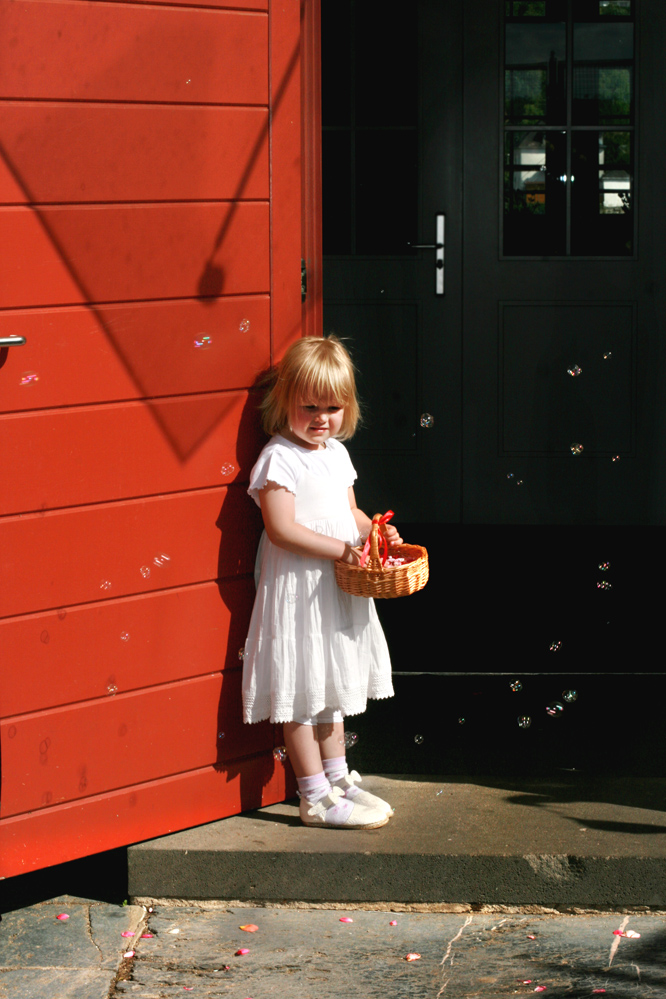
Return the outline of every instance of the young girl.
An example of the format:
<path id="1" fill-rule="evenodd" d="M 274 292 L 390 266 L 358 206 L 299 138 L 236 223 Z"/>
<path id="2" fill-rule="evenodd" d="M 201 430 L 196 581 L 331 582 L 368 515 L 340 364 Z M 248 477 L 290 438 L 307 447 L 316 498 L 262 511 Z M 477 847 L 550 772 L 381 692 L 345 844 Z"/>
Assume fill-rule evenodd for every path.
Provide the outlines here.
<path id="1" fill-rule="evenodd" d="M 278 367 L 276 379 L 263 404 L 263 427 L 271 436 L 252 471 L 248 492 L 261 507 L 264 526 L 256 563 L 257 592 L 245 648 L 243 679 L 244 722 L 253 723 L 266 719 L 283 724 L 285 744 L 297 778 L 303 824 L 343 828 L 375 828 L 385 825 L 393 811 L 389 803 L 358 788 L 359 774 L 347 772 L 343 717 L 364 712 L 367 699 L 393 696 L 389 654 L 373 601 L 347 594 L 337 587 L 334 574 L 335 559 L 358 565 L 361 544 L 370 531 L 371 521 L 356 505 L 353 488 L 356 473 L 342 441 L 353 435 L 359 416 L 352 362 L 341 342 L 332 336 L 303 338 L 290 346 Z M 394 526 L 384 525 L 387 540 L 394 546 L 403 542 Z"/>

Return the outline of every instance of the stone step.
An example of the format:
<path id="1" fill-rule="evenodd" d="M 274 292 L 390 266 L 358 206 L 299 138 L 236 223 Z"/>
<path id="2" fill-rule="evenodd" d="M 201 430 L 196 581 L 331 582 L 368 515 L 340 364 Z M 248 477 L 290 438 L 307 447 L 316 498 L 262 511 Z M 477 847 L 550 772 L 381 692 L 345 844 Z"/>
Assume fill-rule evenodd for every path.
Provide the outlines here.
<path id="1" fill-rule="evenodd" d="M 130 897 L 213 899 L 265 902 L 288 901 L 387 902 L 609 908 L 627 906 L 666 907 L 666 778 L 613 778 L 612 773 L 604 778 L 567 774 L 560 779 L 515 779 L 385 775 L 364 777 L 362 787 L 393 803 L 396 813 L 387 826 L 373 831 L 313 829 L 300 824 L 296 799 L 131 846 L 128 851 Z"/>

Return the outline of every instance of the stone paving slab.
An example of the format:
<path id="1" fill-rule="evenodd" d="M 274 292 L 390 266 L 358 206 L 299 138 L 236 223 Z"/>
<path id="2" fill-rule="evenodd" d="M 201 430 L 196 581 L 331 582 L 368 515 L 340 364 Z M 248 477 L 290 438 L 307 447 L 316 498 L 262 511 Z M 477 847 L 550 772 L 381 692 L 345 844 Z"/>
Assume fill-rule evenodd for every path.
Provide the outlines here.
<path id="1" fill-rule="evenodd" d="M 586 779 L 564 774 L 562 779 L 508 781 L 367 776 L 362 786 L 393 803 L 397 812 L 386 827 L 369 831 L 307 828 L 300 823 L 296 801 L 282 803 L 132 846 L 128 851 L 130 896 L 267 900 L 405 901 L 562 906 L 666 905 L 666 781 L 662 779 Z"/>
<path id="2" fill-rule="evenodd" d="M 347 999 L 350 995 L 371 999 L 412 999 L 442 996 L 463 999 L 534 995 L 537 989 L 545 988 L 546 999 L 568 996 L 576 999 L 604 993 L 611 999 L 662 997 L 666 991 L 665 957 L 666 921 L 664 914 L 617 915 L 526 915 L 395 913 L 389 911 L 337 910 L 239 907 L 228 909 L 189 905 L 177 907 L 160 906 L 149 916 L 149 930 L 155 937 L 139 941 L 129 980 L 117 982 L 114 999 L 164 999 L 190 991 L 199 999 L 279 996 L 283 999 Z M 613 935 L 621 927 L 641 934 L 636 940 Z M 249 922 L 258 926 L 258 932 L 250 934 L 238 929 Z M 406 962 L 407 953 L 421 954 L 418 961 Z M 241 946 L 250 949 L 245 956 L 234 956 Z M 340 922 L 342 915 L 354 922 Z"/>
<path id="3" fill-rule="evenodd" d="M 125 952 L 132 946 L 145 915 L 141 906 L 115 906 L 88 900 L 63 896 L 58 898 L 3 914 L 0 926 L 0 996 L 21 999 L 63 999 L 70 996 L 80 999 L 107 999 Z M 57 914 L 68 914 L 68 920 L 57 920 Z M 122 938 L 123 931 L 134 933 L 133 937 Z"/>

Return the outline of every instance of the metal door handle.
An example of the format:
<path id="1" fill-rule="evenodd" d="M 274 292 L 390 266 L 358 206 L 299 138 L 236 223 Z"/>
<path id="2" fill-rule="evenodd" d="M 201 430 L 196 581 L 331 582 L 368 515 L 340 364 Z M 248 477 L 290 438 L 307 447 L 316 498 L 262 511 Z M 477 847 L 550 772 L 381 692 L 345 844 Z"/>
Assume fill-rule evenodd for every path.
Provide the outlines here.
<path id="1" fill-rule="evenodd" d="M 433 244 L 407 244 L 413 249 L 436 249 L 435 262 L 435 295 L 444 295 L 445 291 L 445 215 L 441 213 L 436 215 L 436 242 Z"/>
<path id="2" fill-rule="evenodd" d="M 13 335 L 6 337 L 0 337 L 0 347 L 18 346 L 26 344 L 26 338 L 22 336 Z"/>

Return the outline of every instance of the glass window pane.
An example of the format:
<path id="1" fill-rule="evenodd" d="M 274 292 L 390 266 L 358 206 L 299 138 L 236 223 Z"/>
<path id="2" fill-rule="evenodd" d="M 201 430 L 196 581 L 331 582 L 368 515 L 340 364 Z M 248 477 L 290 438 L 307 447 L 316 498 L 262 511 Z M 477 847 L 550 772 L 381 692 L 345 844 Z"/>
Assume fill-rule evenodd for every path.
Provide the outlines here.
<path id="1" fill-rule="evenodd" d="M 356 253 L 374 255 L 407 255 L 411 252 L 407 244 L 417 240 L 417 200 L 418 150 L 417 131 L 405 130 L 380 130 L 356 131 Z"/>
<path id="2" fill-rule="evenodd" d="M 574 25 L 574 55 L 573 124 L 632 124 L 634 31 L 631 23 L 609 23 L 580 23 Z"/>
<path id="3" fill-rule="evenodd" d="M 541 0 L 541 2 L 510 2 L 506 2 L 506 15 L 509 17 L 545 17 L 546 13 L 546 4 L 545 0 Z"/>
<path id="4" fill-rule="evenodd" d="M 632 5 L 631 0 L 599 0 L 599 15 L 622 16 L 631 16 L 631 9 Z"/>
<path id="5" fill-rule="evenodd" d="M 563 255 L 566 251 L 566 133 L 561 131 L 506 132 L 505 143 L 504 207 L 504 254 L 524 256 Z"/>
<path id="6" fill-rule="evenodd" d="M 633 249 L 633 133 L 624 131 L 573 132 L 572 143 L 572 184 L 571 207 L 572 253 L 579 255 L 610 256 L 632 255 Z"/>
<path id="7" fill-rule="evenodd" d="M 510 23 L 506 25 L 505 90 L 505 122 L 513 124 L 566 124 L 566 92 L 565 88 L 566 70 L 566 25 L 562 23 Z"/>

